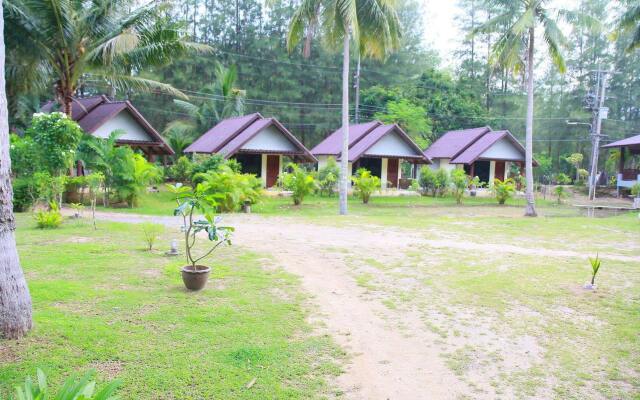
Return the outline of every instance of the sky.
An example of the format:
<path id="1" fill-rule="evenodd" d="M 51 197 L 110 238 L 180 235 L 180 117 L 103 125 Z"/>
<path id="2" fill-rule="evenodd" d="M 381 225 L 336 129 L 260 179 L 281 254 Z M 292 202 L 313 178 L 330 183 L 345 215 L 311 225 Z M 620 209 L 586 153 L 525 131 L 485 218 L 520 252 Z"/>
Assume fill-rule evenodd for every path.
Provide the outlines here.
<path id="1" fill-rule="evenodd" d="M 423 19 L 425 23 L 424 32 L 424 42 L 428 47 L 437 51 L 440 55 L 443 66 L 455 66 L 454 51 L 459 47 L 462 37 L 456 18 L 462 12 L 458 5 L 458 0 L 422 0 Z M 550 2 L 550 7 L 567 8 L 571 9 L 577 4 L 578 0 L 554 0 Z"/>

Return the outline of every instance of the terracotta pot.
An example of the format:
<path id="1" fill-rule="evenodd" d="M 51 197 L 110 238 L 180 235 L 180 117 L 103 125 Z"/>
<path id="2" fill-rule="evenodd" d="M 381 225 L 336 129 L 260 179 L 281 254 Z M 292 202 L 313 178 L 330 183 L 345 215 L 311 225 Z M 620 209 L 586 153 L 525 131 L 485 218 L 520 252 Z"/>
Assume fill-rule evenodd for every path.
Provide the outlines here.
<path id="1" fill-rule="evenodd" d="M 211 269 L 211 268 L 204 266 L 200 265 L 196 265 L 195 268 L 191 265 L 182 268 L 181 272 L 183 281 L 186 288 L 190 290 L 196 291 L 200 290 L 204 288 L 207 282 Z"/>

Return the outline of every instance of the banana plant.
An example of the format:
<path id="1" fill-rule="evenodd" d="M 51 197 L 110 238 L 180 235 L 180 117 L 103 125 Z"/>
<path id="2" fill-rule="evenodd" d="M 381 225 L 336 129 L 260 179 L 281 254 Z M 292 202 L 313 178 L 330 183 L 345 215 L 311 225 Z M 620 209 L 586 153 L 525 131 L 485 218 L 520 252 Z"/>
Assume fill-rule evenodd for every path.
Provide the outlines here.
<path id="1" fill-rule="evenodd" d="M 79 379 L 75 376 L 68 378 L 59 390 L 55 393 L 50 392 L 47 383 L 47 379 L 45 374 L 41 369 L 37 369 L 37 382 L 34 382 L 30 376 L 27 377 L 23 385 L 16 387 L 15 392 L 15 400 L 115 400 L 119 398 L 114 395 L 120 383 L 117 379 L 109 383 L 101 390 L 96 392 L 95 371 L 91 370 Z"/>

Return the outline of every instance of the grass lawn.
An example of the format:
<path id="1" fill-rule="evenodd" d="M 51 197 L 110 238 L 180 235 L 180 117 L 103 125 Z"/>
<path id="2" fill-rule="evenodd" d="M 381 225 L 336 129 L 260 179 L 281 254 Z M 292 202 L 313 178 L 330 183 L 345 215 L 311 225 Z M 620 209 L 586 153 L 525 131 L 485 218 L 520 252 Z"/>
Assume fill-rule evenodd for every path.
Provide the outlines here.
<path id="1" fill-rule="evenodd" d="M 208 289 L 195 294 L 184 291 L 178 272 L 184 261 L 144 250 L 139 226 L 102 222 L 96 232 L 90 226 L 67 222 L 58 230 L 36 230 L 30 216 L 19 214 L 17 238 L 22 264 L 26 273 L 33 299 L 35 329 L 25 338 L 18 341 L 0 341 L 0 398 L 4 399 L 26 375 L 34 375 L 38 366 L 48 373 L 50 384 L 59 384 L 68 374 L 93 369 L 97 371 L 99 382 L 116 376 L 122 380 L 121 397 L 127 399 L 259 399 L 276 398 L 303 399 L 323 397 L 329 389 L 326 382 L 340 371 L 336 360 L 342 356 L 326 335 L 315 335 L 306 321 L 306 296 L 300 292 L 297 279 L 277 268 L 269 258 L 236 246 L 223 248 L 209 263 L 215 265 Z M 171 235 L 165 235 L 161 242 L 164 249 Z M 255 384 L 247 390 L 246 385 L 255 378 Z"/>

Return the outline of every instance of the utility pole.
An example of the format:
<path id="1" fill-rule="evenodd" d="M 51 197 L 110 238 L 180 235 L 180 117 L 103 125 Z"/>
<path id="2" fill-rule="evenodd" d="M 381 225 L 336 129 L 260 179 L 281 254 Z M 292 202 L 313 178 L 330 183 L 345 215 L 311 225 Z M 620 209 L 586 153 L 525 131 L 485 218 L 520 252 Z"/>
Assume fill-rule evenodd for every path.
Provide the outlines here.
<path id="1" fill-rule="evenodd" d="M 361 58 L 358 50 L 358 55 L 356 71 L 354 78 L 355 98 L 355 124 L 359 124 L 359 116 L 360 96 L 359 92 L 360 88 L 360 72 Z"/>
<path id="2" fill-rule="evenodd" d="M 589 200 L 595 200 L 597 181 L 599 149 L 600 138 L 604 135 L 601 135 L 602 120 L 607 118 L 608 112 L 608 108 L 604 107 L 606 86 L 608 71 L 597 69 L 599 70 L 594 71 L 596 74 L 596 87 L 595 96 L 592 107 L 594 114 L 594 120 L 591 132 L 592 145 L 591 168 L 589 178 Z"/>

